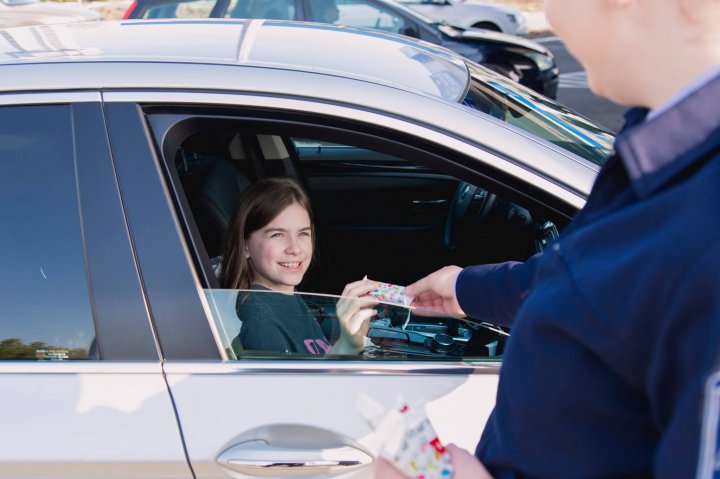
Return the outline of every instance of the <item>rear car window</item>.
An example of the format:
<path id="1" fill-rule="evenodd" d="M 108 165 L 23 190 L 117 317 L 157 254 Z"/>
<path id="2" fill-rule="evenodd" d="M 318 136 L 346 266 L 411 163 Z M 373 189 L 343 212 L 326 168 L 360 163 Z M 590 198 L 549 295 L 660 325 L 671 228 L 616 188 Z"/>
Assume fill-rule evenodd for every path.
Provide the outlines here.
<path id="1" fill-rule="evenodd" d="M 0 249 L 3 267 L 0 273 L 0 287 L 4 291 L 0 301 L 0 359 L 29 359 L 52 360 L 83 359 L 92 356 L 95 333 L 85 265 L 77 186 L 71 112 L 68 105 L 48 106 L 17 106 L 0 108 L 0 163 L 3 173 L 0 177 L 0 220 L 3 226 L 0 235 Z"/>
<path id="2" fill-rule="evenodd" d="M 209 18 L 212 11 L 216 4 L 216 0 L 191 0 L 189 1 L 165 2 L 148 7 L 143 13 L 141 18 L 147 19 L 164 18 Z"/>

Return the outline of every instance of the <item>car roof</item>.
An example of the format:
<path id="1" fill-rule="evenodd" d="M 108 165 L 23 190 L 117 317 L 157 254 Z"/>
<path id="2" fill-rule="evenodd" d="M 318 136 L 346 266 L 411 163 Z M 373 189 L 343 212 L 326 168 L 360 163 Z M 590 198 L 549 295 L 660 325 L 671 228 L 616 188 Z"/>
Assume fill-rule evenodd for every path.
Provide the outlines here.
<path id="1" fill-rule="evenodd" d="M 286 21 L 244 19 L 240 20 L 203 19 L 199 20 L 181 20 L 98 22 L 40 26 L 10 29 L 0 32 L 0 66 L 39 63 L 149 62 L 154 63 L 193 63 L 256 66 L 321 73 L 391 85 L 456 102 L 460 101 L 466 94 L 470 79 L 467 66 L 461 57 L 446 49 L 407 37 L 370 30 L 323 24 Z M 12 84 L 12 75 L 0 74 L 0 91 L 4 83 Z M 342 50 L 332 46 L 342 44 Z"/>

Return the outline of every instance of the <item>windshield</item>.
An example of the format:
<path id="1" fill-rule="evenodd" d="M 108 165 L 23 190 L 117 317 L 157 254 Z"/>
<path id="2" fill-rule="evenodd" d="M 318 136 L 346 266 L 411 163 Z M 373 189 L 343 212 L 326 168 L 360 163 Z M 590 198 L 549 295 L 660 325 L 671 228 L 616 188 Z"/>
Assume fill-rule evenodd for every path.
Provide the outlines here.
<path id="1" fill-rule="evenodd" d="M 417 309 L 371 298 L 361 299 L 314 293 L 283 293 L 262 289 L 239 290 L 219 289 L 206 289 L 205 293 L 220 337 L 229 359 L 238 360 L 249 358 L 305 358 L 310 359 L 339 358 L 332 350 L 340 335 L 341 329 L 338 313 L 348 302 L 359 301 L 370 302 L 375 311 L 364 339 L 364 347 L 356 354 L 340 354 L 355 359 L 399 359 L 456 360 L 461 358 L 486 359 L 500 359 L 507 332 L 485 323 L 472 323 L 451 318 L 425 316 Z"/>
<path id="2" fill-rule="evenodd" d="M 611 132 L 555 102 L 467 60 L 471 76 L 471 86 L 462 103 L 529 132 L 596 164 L 601 166 L 611 153 L 614 137 Z"/>

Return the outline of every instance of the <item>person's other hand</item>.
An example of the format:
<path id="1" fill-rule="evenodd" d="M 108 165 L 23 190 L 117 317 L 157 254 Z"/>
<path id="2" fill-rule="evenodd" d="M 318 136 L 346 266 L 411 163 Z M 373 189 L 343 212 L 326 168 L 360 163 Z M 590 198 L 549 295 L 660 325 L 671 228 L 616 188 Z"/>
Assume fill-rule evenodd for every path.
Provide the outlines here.
<path id="1" fill-rule="evenodd" d="M 378 301 L 366 294 L 380 286 L 378 282 L 365 279 L 346 285 L 342 293 L 342 297 L 337 304 L 337 313 L 340 325 L 340 337 L 333 347 L 332 352 L 338 354 L 356 354 L 364 348 L 364 340 L 369 328 L 370 318 L 376 314 L 375 306 Z"/>
<path id="2" fill-rule="evenodd" d="M 457 300 L 455 292 L 455 285 L 457 277 L 463 269 L 457 266 L 447 266 L 439 270 L 406 287 L 406 294 L 415 297 L 411 305 L 417 309 L 413 313 L 420 315 L 431 315 L 428 313 L 437 313 L 451 317 L 462 318 L 466 316 L 465 312 L 461 308 Z"/>
<path id="3" fill-rule="evenodd" d="M 492 479 L 491 475 L 475 456 L 471 454 L 467 451 L 452 444 L 448 444 L 446 448 L 451 460 L 453 467 L 453 479 Z M 405 479 L 408 477 L 403 474 L 388 461 L 383 458 L 378 458 L 376 466 L 375 479 Z"/>

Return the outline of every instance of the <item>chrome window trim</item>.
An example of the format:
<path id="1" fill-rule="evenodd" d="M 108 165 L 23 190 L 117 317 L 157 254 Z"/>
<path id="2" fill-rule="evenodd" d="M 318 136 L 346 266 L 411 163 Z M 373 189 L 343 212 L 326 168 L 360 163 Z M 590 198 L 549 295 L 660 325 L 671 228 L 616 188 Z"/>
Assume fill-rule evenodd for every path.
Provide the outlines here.
<path id="1" fill-rule="evenodd" d="M 0 359 L 0 375 L 7 374 L 123 374 L 162 374 L 162 365 L 160 361 L 120 361 L 84 360 L 49 361 L 17 360 L 8 360 Z"/>
<path id="2" fill-rule="evenodd" d="M 0 375 L 9 374 L 65 374 L 69 375 L 84 374 L 172 374 L 199 374 L 216 375 L 241 374 L 245 375 L 290 374 L 342 374 L 365 375 L 466 375 L 483 374 L 498 375 L 501 367 L 501 361 L 497 359 L 451 361 L 414 361 L 410 360 L 316 359 L 292 358 L 294 359 L 244 359 L 229 361 L 164 361 L 88 361 L 84 360 L 60 361 L 0 360 Z"/>
<path id="3" fill-rule="evenodd" d="M 84 102 L 99 102 L 103 99 L 99 91 L 60 91 L 58 92 L 17 93 L 7 92 L 9 93 L 0 92 L 0 106 L 38 105 L 41 104 L 60 104 Z"/>
<path id="4" fill-rule="evenodd" d="M 343 361 L 330 359 L 293 359 L 270 360 L 244 359 L 228 362 L 203 362 L 165 361 L 162 368 L 166 374 L 197 374 L 218 375 L 239 374 L 248 375 L 263 374 L 328 374 L 381 375 L 495 375 L 499 374 L 501 362 L 497 360 L 452 362 L 448 361 L 373 360 L 351 359 Z"/>
<path id="5" fill-rule="evenodd" d="M 345 106 L 300 99 L 263 96 L 248 94 L 234 94 L 210 92 L 180 92 L 106 91 L 102 94 L 104 102 L 124 102 L 146 104 L 213 104 L 223 106 L 245 106 L 299 111 L 354 119 L 429 140 L 441 144 L 470 157 L 479 158 L 487 164 L 508 171 L 516 177 L 538 187 L 558 192 L 557 197 L 581 209 L 585 199 L 531 172 L 459 139 L 449 138 L 438 131 L 400 118 L 389 117 L 356 107 Z M 330 364 L 325 360 L 316 365 L 309 362 L 296 359 L 291 360 L 301 363 L 291 365 L 286 361 L 264 361 L 240 359 L 231 363 L 213 363 L 211 367 L 204 363 L 196 363 L 188 369 L 187 363 L 165 362 L 165 372 L 179 373 L 193 371 L 208 373 L 218 364 L 229 364 L 230 372 L 248 374 L 277 374 L 307 372 L 331 373 L 335 371 L 350 372 L 357 374 L 393 374 L 410 373 L 447 374 L 451 372 L 458 374 L 469 374 L 474 371 L 484 371 L 489 368 L 487 374 L 499 373 L 500 362 L 458 362 L 432 365 L 422 362 L 392 364 L 389 360 L 375 366 L 375 361 L 358 359 L 353 362 L 337 361 Z M 187 263 L 194 279 L 198 295 L 219 352 L 223 361 L 229 361 L 227 353 L 199 278 L 187 243 L 183 240 L 182 245 Z M 172 211 L 173 219 L 179 238 L 185 237 L 167 185 L 163 180 L 163 190 L 167 203 Z M 161 175 L 158 153 L 153 149 L 157 171 Z"/>

